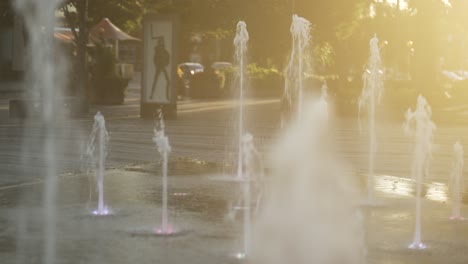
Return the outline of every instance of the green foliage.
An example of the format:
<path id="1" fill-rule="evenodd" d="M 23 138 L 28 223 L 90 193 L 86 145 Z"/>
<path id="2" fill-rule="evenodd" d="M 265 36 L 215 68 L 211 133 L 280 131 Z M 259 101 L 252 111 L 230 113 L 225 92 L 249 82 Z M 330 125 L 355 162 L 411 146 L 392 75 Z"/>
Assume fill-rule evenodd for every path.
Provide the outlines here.
<path id="1" fill-rule="evenodd" d="M 118 27 L 125 31 L 129 31 L 138 29 L 142 13 L 144 0 L 88 0 L 88 19 L 86 22 L 90 28 L 104 18 L 108 18 Z M 65 12 L 66 22 L 65 20 L 66 25 L 72 28 L 78 28 L 79 20 L 79 13 L 84 11 L 83 10 L 82 0 L 72 0 L 66 1 L 59 8 Z"/>
<path id="2" fill-rule="evenodd" d="M 277 77 L 282 76 L 282 74 L 279 70 L 274 67 L 262 67 L 255 63 L 252 63 L 247 65 L 247 75 L 248 73 L 250 79 L 258 79 L 263 80 L 269 78 L 273 78 Z"/>
<path id="3" fill-rule="evenodd" d="M 398 9 L 387 1 L 365 0 L 310 0 L 304 1 L 292 0 L 132 0 L 89 0 L 89 25 L 93 25 L 105 16 L 122 29 L 141 33 L 141 17 L 149 13 L 175 13 L 181 18 L 184 49 L 190 50 L 189 44 L 192 33 L 198 33 L 205 39 L 220 39 L 225 40 L 222 45 L 226 55 L 221 59 L 231 61 L 232 45 L 236 23 L 243 19 L 247 24 L 250 37 L 248 51 L 249 60 L 256 63 L 249 66 L 249 72 L 253 79 L 265 79 L 275 75 L 280 76 L 282 72 L 274 69 L 283 69 L 291 46 L 290 24 L 292 14 L 295 13 L 311 21 L 313 25 L 311 48 L 314 70 L 318 75 L 340 75 L 342 85 L 346 85 L 346 79 L 352 73 L 355 79 L 360 78 L 362 69 L 366 62 L 369 54 L 369 39 L 376 33 L 381 43 L 388 42 L 381 49 L 384 66 L 404 71 L 412 70 L 413 78 L 434 82 L 439 61 L 440 56 L 445 58 L 446 67 L 455 69 L 463 67 L 464 57 L 459 55 L 467 50 L 462 43 L 468 43 L 468 35 L 466 31 L 468 24 L 468 17 L 465 13 L 468 8 L 468 0 L 450 0 L 452 8 L 445 6 L 441 0 L 408 0 L 409 9 Z M 209 52 L 214 47 L 206 45 L 202 49 Z M 262 67 L 258 65 L 276 65 L 279 67 Z M 411 47 L 406 44 L 410 41 L 415 44 Z M 72 0 L 71 4 L 75 4 L 80 0 Z M 410 49 L 414 47 L 414 56 Z M 408 64 L 411 60 L 411 70 Z"/>
<path id="4" fill-rule="evenodd" d="M 116 61 L 114 52 L 112 48 L 103 45 L 99 43 L 96 43 L 93 51 L 91 55 L 92 57 L 92 62 L 91 67 L 93 76 L 98 76 L 107 78 L 108 77 L 114 77 L 115 73 Z"/>
<path id="5" fill-rule="evenodd" d="M 141 16 L 142 5 L 142 1 L 136 0 L 89 0 L 88 14 L 89 20 L 88 20 L 90 25 L 94 25 L 104 18 L 108 18 L 118 27 L 125 31 L 130 31 L 136 29 L 138 25 L 139 20 Z"/>
<path id="6" fill-rule="evenodd" d="M 127 85 L 129 80 L 120 78 L 116 74 L 116 61 L 114 52 L 112 48 L 104 46 L 104 45 L 97 43 L 91 55 L 92 57 L 92 62 L 90 66 L 91 78 L 91 82 L 93 89 L 93 98 L 95 103 L 123 103 Z"/>
<path id="7" fill-rule="evenodd" d="M 314 53 L 315 62 L 316 60 L 317 64 L 321 66 L 321 70 L 324 71 L 328 68 L 334 65 L 334 49 L 330 42 L 322 42 L 322 43 L 318 43 L 314 48 L 313 55 Z"/>
<path id="8" fill-rule="evenodd" d="M 281 96 L 284 85 L 284 78 L 283 73 L 273 66 L 269 66 L 264 67 L 259 65 L 255 63 L 247 64 L 247 72 L 249 80 L 249 87 L 252 95 L 265 96 Z"/>

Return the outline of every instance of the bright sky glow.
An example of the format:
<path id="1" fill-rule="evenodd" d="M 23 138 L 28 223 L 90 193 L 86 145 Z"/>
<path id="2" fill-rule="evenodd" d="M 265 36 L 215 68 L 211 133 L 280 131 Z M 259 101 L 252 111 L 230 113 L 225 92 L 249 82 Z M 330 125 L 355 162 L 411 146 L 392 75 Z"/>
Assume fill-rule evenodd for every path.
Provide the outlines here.
<path id="1" fill-rule="evenodd" d="M 443 0 L 441 1 L 445 3 L 444 4 L 451 7 L 451 5 L 450 0 Z"/>
<path id="2" fill-rule="evenodd" d="M 408 7 L 407 0 L 400 0 L 400 9 L 407 9 Z M 385 1 L 391 5 L 397 6 L 396 5 L 398 1 L 399 0 L 387 0 Z M 441 0 L 445 5 L 451 7 L 451 5 L 450 0 Z M 386 0 L 376 0 L 376 2 L 383 2 Z"/>
<path id="3" fill-rule="evenodd" d="M 405 0 L 400 0 L 400 9 L 406 9 L 408 8 L 407 1 Z M 397 2 L 397 0 L 386 0 L 387 4 L 388 3 L 393 6 L 396 6 Z M 375 2 L 384 2 L 385 0 L 378 0 Z M 449 0 L 445 0 L 447 1 Z"/>

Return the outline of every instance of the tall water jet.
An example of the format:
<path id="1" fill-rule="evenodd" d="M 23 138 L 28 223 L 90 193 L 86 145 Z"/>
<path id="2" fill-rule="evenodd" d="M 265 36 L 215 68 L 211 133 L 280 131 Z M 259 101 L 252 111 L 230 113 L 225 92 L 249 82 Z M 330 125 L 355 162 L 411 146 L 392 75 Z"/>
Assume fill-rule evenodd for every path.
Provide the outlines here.
<path id="1" fill-rule="evenodd" d="M 322 113 L 324 118 L 328 119 L 329 113 L 327 98 L 328 98 L 328 87 L 326 82 L 324 82 L 321 88 L 321 95 L 317 104 L 317 106 L 319 109 L 318 111 Z"/>
<path id="2" fill-rule="evenodd" d="M 238 21 L 236 29 L 236 34 L 234 39 L 235 53 L 235 60 L 239 67 L 239 106 L 238 129 L 238 134 L 239 138 L 238 151 L 237 178 L 238 181 L 243 179 L 242 171 L 243 165 L 242 149 L 242 145 L 244 130 L 244 102 L 243 104 L 244 96 L 244 91 L 246 68 L 246 59 L 247 43 L 249 39 L 249 35 L 247 29 L 247 24 L 243 21 Z"/>
<path id="3" fill-rule="evenodd" d="M 168 211 L 167 207 L 168 201 L 167 186 L 168 180 L 167 176 L 168 164 L 168 156 L 171 150 L 168 138 L 165 134 L 165 126 L 162 111 L 159 111 L 159 125 L 158 122 L 155 124 L 154 133 L 152 140 L 155 143 L 159 153 L 160 153 L 162 160 L 162 222 L 161 227 L 156 229 L 156 233 L 159 235 L 170 235 L 174 233 L 174 231 L 168 223 Z"/>
<path id="4" fill-rule="evenodd" d="M 243 177 L 244 181 L 242 182 L 243 188 L 243 206 L 244 210 L 243 221 L 243 251 L 241 256 L 245 258 L 249 255 L 250 251 L 251 229 L 251 184 L 252 177 L 253 157 L 255 149 L 253 142 L 253 137 L 250 133 L 245 133 L 242 138 L 242 147 L 245 169 L 244 167 Z"/>
<path id="5" fill-rule="evenodd" d="M 94 122 L 92 130 L 87 144 L 86 151 L 86 157 L 87 163 L 91 163 L 91 166 L 94 170 L 96 178 L 97 183 L 98 197 L 98 207 L 93 211 L 93 215 L 110 215 L 111 212 L 104 202 L 104 184 L 105 162 L 107 154 L 107 148 L 109 137 L 106 127 L 105 122 L 103 115 L 98 111 L 94 118 Z"/>
<path id="6" fill-rule="evenodd" d="M 254 220 L 251 256 L 251 263 L 268 264 L 274 264 L 293 263 L 297 264 L 320 263 L 327 264 L 340 263 L 361 264 L 365 258 L 365 248 L 363 235 L 362 216 L 359 210 L 359 194 L 357 185 L 336 156 L 332 142 L 334 142 L 328 120 L 322 108 L 318 107 L 315 100 L 304 104 L 302 120 L 296 120 L 288 129 L 275 148 L 272 160 L 272 173 L 267 182 L 266 191 L 261 208 L 258 215 Z"/>
<path id="7" fill-rule="evenodd" d="M 421 242 L 421 206 L 422 184 L 424 176 L 428 171 L 429 161 L 432 155 L 432 142 L 433 132 L 436 128 L 435 124 L 431 121 L 431 109 L 426 100 L 423 96 L 419 95 L 417 101 L 417 105 L 414 111 L 408 110 L 405 116 L 406 120 L 404 127 L 406 133 L 414 136 L 415 143 L 412 170 L 413 179 L 416 181 L 416 198 L 415 221 L 415 228 L 413 242 L 409 247 L 413 249 L 425 249 L 426 245 Z"/>
<path id="8" fill-rule="evenodd" d="M 321 89 L 321 95 L 320 99 L 323 101 L 327 101 L 326 100 L 328 97 L 328 86 L 326 82 L 327 81 L 325 81 L 322 86 Z"/>
<path id="9" fill-rule="evenodd" d="M 378 46 L 378 40 L 375 35 L 370 41 L 370 56 L 368 61 L 367 68 L 363 75 L 363 89 L 358 102 L 359 112 L 367 107 L 369 123 L 369 146 L 368 191 L 368 201 L 373 202 L 374 174 L 374 163 L 376 151 L 376 144 L 375 117 L 376 105 L 380 102 L 384 87 L 383 81 L 383 73 L 381 70 L 382 66 L 379 47 Z"/>
<path id="10" fill-rule="evenodd" d="M 455 161 L 454 163 L 449 186 L 450 186 L 452 194 L 452 204 L 453 202 L 452 214 L 450 218 L 452 220 L 464 220 L 464 217 L 461 216 L 461 208 L 463 184 L 462 176 L 463 176 L 464 157 L 464 153 L 463 148 L 460 142 L 456 142 L 453 147 Z"/>
<path id="11" fill-rule="evenodd" d="M 63 113 L 60 102 L 61 88 L 64 84 L 62 76 L 66 76 L 66 70 L 64 58 L 54 40 L 54 29 L 56 22 L 54 13 L 60 1 L 54 0 L 37 1 L 33 0 L 18 0 L 13 2 L 18 12 L 24 19 L 28 34 L 27 69 L 26 87 L 31 87 L 29 97 L 40 107 L 33 110 L 34 106 L 28 105 L 30 115 L 38 113 L 40 117 L 35 117 L 33 121 L 39 121 L 39 125 L 31 122 L 31 128 L 27 128 L 27 135 L 32 134 L 31 138 L 27 139 L 27 143 L 41 145 L 45 165 L 43 170 L 44 178 L 43 203 L 43 239 L 42 244 L 43 248 L 42 263 L 50 264 L 55 263 L 56 253 L 56 227 L 57 223 L 56 214 L 57 208 L 56 204 L 57 190 L 57 152 L 59 144 L 55 140 L 60 133 L 57 123 L 62 117 L 59 113 Z"/>
<path id="12" fill-rule="evenodd" d="M 292 45 L 291 52 L 287 66 L 285 70 L 285 82 L 283 98 L 286 110 L 287 111 L 292 111 L 294 107 L 292 106 L 296 103 L 297 118 L 301 117 L 303 97 L 303 88 L 304 60 L 306 53 L 306 49 L 310 42 L 311 38 L 310 34 L 311 24 L 308 20 L 295 14 L 292 17 L 292 23 L 290 29 L 292 36 Z M 282 120 L 282 126 L 284 126 L 284 120 Z"/>
<path id="13" fill-rule="evenodd" d="M 228 215 L 231 220 L 235 218 L 237 211 L 242 210 L 243 212 L 243 225 L 242 250 L 235 255 L 236 258 L 241 259 L 246 258 L 249 254 L 251 246 L 251 229 L 252 215 L 258 213 L 262 199 L 263 193 L 264 174 L 263 173 L 264 169 L 262 159 L 253 142 L 253 136 L 249 133 L 245 133 L 242 138 L 243 164 L 243 180 L 239 182 L 242 190 L 237 199 L 236 205 L 232 207 Z M 253 202 L 255 205 L 251 206 Z"/>

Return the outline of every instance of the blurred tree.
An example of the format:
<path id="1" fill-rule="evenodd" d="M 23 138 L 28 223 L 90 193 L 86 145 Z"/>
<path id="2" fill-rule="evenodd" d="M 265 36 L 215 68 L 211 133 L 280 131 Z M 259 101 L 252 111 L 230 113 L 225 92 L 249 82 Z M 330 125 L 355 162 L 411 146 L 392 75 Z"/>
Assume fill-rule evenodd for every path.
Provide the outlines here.
<path id="1" fill-rule="evenodd" d="M 413 39 L 414 47 L 413 70 L 413 79 L 419 90 L 427 97 L 432 93 L 436 91 L 438 80 L 440 73 L 440 67 L 441 47 L 447 38 L 445 33 L 442 29 L 443 21 L 447 11 L 446 6 L 442 0 L 408 0 L 409 8 L 413 11 L 413 15 L 409 25 Z"/>
<path id="2" fill-rule="evenodd" d="M 175 8 L 181 11 L 181 15 L 182 21 L 185 28 L 185 33 L 189 35 L 196 32 L 201 33 L 207 38 L 227 39 L 231 43 L 234 36 L 236 24 L 239 20 L 244 20 L 247 24 L 250 37 L 249 44 L 249 58 L 257 62 L 264 64 L 268 61 L 275 64 L 283 61 L 288 41 L 289 26 L 291 14 L 289 8 L 285 10 L 288 6 L 286 1 L 278 0 L 262 1 L 264 0 L 207 0 L 203 1 L 193 0 L 179 1 L 184 3 L 183 8 Z M 231 60 L 230 54 L 228 58 L 224 58 Z M 232 44 L 228 45 L 232 48 Z"/>
<path id="3" fill-rule="evenodd" d="M 74 64 L 77 83 L 76 84 L 76 94 L 80 95 L 83 99 L 83 109 L 86 111 L 88 103 L 89 72 L 87 62 L 87 55 L 88 31 L 89 27 L 95 24 L 103 18 L 107 17 L 117 25 L 125 29 L 133 29 L 138 26 L 141 15 L 142 3 L 137 0 L 94 0 L 90 1 L 86 0 L 69 0 L 62 3 L 58 8 L 63 12 L 65 19 L 65 25 L 69 27 L 72 31 L 76 48 L 76 61 L 73 62 Z"/>
<path id="4" fill-rule="evenodd" d="M 263 66 L 282 68 L 291 45 L 290 27 L 292 14 L 295 13 L 308 19 L 313 25 L 312 49 L 313 49 L 315 69 L 320 75 L 339 74 L 344 81 L 354 78 L 359 80 L 369 52 L 369 39 L 376 33 L 382 43 L 389 43 L 381 48 L 385 66 L 399 72 L 407 72 L 412 64 L 412 76 L 420 87 L 433 87 L 436 81 L 440 55 L 447 57 L 451 65 L 463 65 L 467 58 L 457 55 L 464 50 L 466 38 L 464 29 L 468 26 L 468 20 L 464 12 L 468 7 L 468 0 L 449 0 L 454 8 L 448 9 L 445 0 L 326 0 L 159 0 L 94 0 L 89 2 L 89 19 L 85 20 L 89 26 L 106 16 L 124 30 L 132 30 L 135 35 L 141 37 L 141 18 L 147 13 L 177 13 L 182 23 L 182 48 L 184 56 L 181 60 L 186 60 L 192 47 L 191 41 L 195 34 L 205 40 L 201 46 L 203 54 L 212 54 L 214 49 L 213 39 L 221 40 L 224 51 L 222 60 L 231 60 L 232 46 L 236 23 L 243 19 L 247 24 L 250 35 L 249 48 L 249 60 Z M 69 12 L 69 21 L 76 21 L 81 16 Z M 76 7 L 85 0 L 73 0 L 68 2 Z M 206 61 L 213 59 L 205 57 Z"/>
<path id="5" fill-rule="evenodd" d="M 89 80 L 88 76 L 87 57 L 88 29 L 87 20 L 88 22 L 88 0 L 72 0 L 64 2 L 59 8 L 63 11 L 66 25 L 70 27 L 74 36 L 74 40 L 77 52 L 76 59 L 73 63 L 73 66 L 76 70 L 74 78 L 76 81 L 75 93 L 81 98 L 82 111 L 87 112 L 89 105 L 88 88 Z"/>
<path id="6" fill-rule="evenodd" d="M 144 0 L 93 0 L 89 2 L 88 14 L 89 18 L 88 23 L 92 25 L 96 24 L 104 18 L 107 18 L 118 27 L 125 31 L 131 31 L 136 29 L 139 25 L 143 10 Z M 74 0 L 79 1 L 81 0 Z"/>
<path id="7" fill-rule="evenodd" d="M 447 33 L 447 37 L 448 42 L 446 47 L 443 51 L 447 59 L 446 64 L 446 68 L 451 69 L 458 69 L 467 70 L 466 67 L 468 66 L 467 61 L 468 59 L 467 54 L 468 34 L 468 16 L 465 14 L 468 9 L 468 1 L 464 0 L 450 0 L 451 7 L 448 12 L 447 17 L 447 21 L 446 26 L 444 29 Z"/>
<path id="8" fill-rule="evenodd" d="M 349 80 L 360 79 L 361 70 L 367 58 L 369 41 L 373 34 L 370 24 L 370 6 L 373 1 L 367 0 L 349 0 L 347 1 L 335 0 L 322 1 L 318 0 L 296 0 L 295 6 L 298 14 L 306 18 L 313 24 L 312 37 L 312 45 L 314 48 L 314 71 L 320 75 L 336 75 L 340 76 L 338 82 L 340 86 L 347 86 Z"/>

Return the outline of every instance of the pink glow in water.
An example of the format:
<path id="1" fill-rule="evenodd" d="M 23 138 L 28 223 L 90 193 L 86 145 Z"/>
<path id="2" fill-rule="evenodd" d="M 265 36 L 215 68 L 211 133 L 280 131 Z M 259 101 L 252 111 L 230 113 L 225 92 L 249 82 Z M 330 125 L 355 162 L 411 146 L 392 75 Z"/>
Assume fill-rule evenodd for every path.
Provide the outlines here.
<path id="1" fill-rule="evenodd" d="M 156 234 L 161 235 L 172 235 L 176 232 L 172 229 L 172 226 L 171 228 L 170 226 L 165 229 L 161 228 L 157 228 L 154 230 Z"/>
<path id="2" fill-rule="evenodd" d="M 409 246 L 410 249 L 418 249 L 422 250 L 427 248 L 428 247 L 424 244 L 420 242 L 418 243 L 414 243 Z"/>
<path id="3" fill-rule="evenodd" d="M 179 192 L 175 192 L 177 193 L 172 193 L 173 196 L 186 196 L 191 195 L 189 193 Z"/>
<path id="4" fill-rule="evenodd" d="M 112 214 L 112 211 L 109 209 L 107 208 L 103 208 L 105 209 L 99 210 L 97 209 L 92 212 L 93 215 L 100 216 L 107 216 Z"/>

